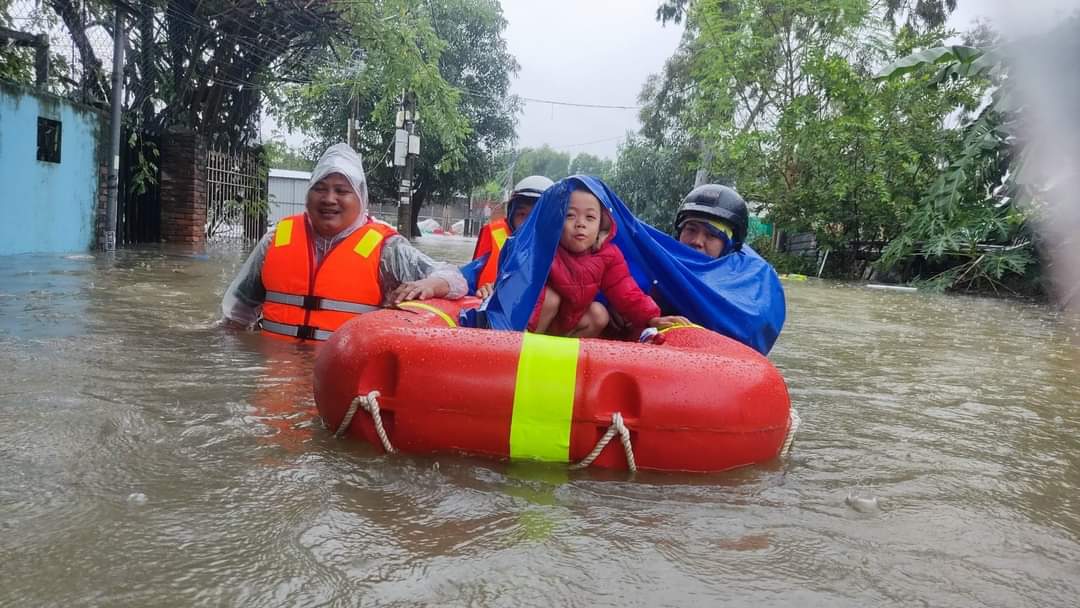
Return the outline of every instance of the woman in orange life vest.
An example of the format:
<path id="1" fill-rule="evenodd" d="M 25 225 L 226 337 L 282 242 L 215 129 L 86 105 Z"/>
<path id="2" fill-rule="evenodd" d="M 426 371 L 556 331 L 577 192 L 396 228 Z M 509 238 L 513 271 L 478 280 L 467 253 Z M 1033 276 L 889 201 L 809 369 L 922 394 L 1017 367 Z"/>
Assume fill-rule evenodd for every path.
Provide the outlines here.
<path id="1" fill-rule="evenodd" d="M 553 181 L 546 177 L 538 175 L 531 175 L 518 182 L 507 203 L 506 218 L 493 221 L 484 226 L 479 233 L 476 247 L 473 256 L 474 261 L 487 256 L 483 266 L 476 278 L 475 294 L 482 299 L 488 296 L 497 277 L 499 256 L 506 239 L 527 219 L 534 205 L 546 189 L 553 185 Z"/>
<path id="2" fill-rule="evenodd" d="M 455 266 L 435 262 L 388 226 L 371 218 L 367 212 L 368 192 L 360 157 L 345 143 L 330 147 L 316 164 L 309 183 L 305 212 L 282 220 L 261 239 L 225 293 L 221 307 L 226 321 L 249 328 L 259 324 L 264 332 L 304 340 L 325 340 L 339 326 L 358 313 L 369 312 L 383 305 L 397 305 L 404 301 L 437 297 L 456 299 L 466 294 L 467 284 Z"/>

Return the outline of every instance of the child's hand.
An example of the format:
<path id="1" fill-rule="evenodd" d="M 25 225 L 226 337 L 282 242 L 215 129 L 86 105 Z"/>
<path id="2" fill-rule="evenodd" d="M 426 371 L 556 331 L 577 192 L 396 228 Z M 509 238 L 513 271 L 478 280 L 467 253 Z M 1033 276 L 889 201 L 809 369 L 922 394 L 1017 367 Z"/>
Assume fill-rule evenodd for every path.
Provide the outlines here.
<path id="1" fill-rule="evenodd" d="M 691 323 L 686 317 L 675 315 L 665 316 L 657 317 L 649 321 L 649 327 L 660 329 L 663 329 L 675 325 L 691 325 Z"/>
<path id="2" fill-rule="evenodd" d="M 387 299 L 391 305 L 395 306 L 405 301 L 414 300 L 423 300 L 445 295 L 450 288 L 444 279 L 429 277 L 425 279 L 403 283 L 393 290 Z"/>
<path id="3" fill-rule="evenodd" d="M 486 299 L 493 293 L 494 289 L 493 283 L 488 283 L 476 289 L 476 297 L 482 299 Z"/>

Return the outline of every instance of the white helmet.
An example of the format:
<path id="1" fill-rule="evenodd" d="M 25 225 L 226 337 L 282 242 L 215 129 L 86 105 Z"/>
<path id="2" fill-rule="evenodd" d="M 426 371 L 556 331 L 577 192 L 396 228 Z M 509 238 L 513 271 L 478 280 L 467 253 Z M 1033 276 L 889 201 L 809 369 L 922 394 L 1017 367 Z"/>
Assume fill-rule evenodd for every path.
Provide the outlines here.
<path id="1" fill-rule="evenodd" d="M 520 197 L 539 199 L 543 192 L 554 184 L 552 180 L 546 177 L 539 175 L 533 175 L 524 178 L 517 183 L 510 197 L 512 199 Z"/>

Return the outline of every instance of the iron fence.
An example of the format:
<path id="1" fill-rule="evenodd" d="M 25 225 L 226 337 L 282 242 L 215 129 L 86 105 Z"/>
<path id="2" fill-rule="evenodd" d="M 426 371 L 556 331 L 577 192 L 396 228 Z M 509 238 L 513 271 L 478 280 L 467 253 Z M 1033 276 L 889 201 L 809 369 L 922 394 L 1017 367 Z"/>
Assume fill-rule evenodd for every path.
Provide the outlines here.
<path id="1" fill-rule="evenodd" d="M 267 228 L 267 203 L 266 199 L 267 169 L 257 154 L 245 151 L 233 153 L 213 150 L 207 152 L 206 172 L 207 209 L 206 218 L 206 236 L 208 241 L 233 240 L 250 240 L 260 238 Z"/>

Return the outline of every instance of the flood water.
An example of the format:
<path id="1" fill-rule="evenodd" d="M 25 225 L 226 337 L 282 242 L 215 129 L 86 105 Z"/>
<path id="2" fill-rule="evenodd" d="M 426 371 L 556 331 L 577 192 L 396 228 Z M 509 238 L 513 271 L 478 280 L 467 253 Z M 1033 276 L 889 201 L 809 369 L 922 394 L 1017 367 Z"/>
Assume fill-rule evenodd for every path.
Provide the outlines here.
<path id="1" fill-rule="evenodd" d="M 640 474 L 636 480 L 454 457 L 385 456 L 367 445 L 333 440 L 321 427 L 309 392 L 313 350 L 215 327 L 221 293 L 242 260 L 240 247 L 221 246 L 197 256 L 161 249 L 119 251 L 115 256 L 0 256 L 0 606 L 588 606 L 735 605 L 772 606 L 1075 606 L 1080 595 L 1080 322 L 1040 305 L 963 297 L 875 291 L 859 286 L 812 282 L 787 283 L 789 320 L 771 358 L 784 374 L 804 422 L 788 460 L 713 476 Z M 461 260 L 471 253 L 470 241 L 425 237 L 421 246 L 439 257 Z"/>

